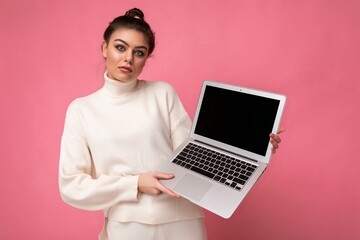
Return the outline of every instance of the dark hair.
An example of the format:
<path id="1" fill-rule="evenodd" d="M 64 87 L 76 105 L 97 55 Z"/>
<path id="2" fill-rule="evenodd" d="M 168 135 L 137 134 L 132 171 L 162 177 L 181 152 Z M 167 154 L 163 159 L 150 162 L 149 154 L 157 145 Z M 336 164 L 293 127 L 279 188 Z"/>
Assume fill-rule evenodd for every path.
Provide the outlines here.
<path id="1" fill-rule="evenodd" d="M 103 36 L 105 42 L 108 43 L 113 32 L 120 28 L 123 28 L 132 29 L 140 32 L 143 33 L 148 41 L 149 47 L 149 48 L 148 52 L 150 56 L 155 47 L 155 35 L 150 26 L 144 19 L 144 15 L 142 11 L 138 8 L 134 8 L 129 10 L 122 16 L 116 17 L 113 21 L 109 23 L 109 25 L 106 29 Z"/>

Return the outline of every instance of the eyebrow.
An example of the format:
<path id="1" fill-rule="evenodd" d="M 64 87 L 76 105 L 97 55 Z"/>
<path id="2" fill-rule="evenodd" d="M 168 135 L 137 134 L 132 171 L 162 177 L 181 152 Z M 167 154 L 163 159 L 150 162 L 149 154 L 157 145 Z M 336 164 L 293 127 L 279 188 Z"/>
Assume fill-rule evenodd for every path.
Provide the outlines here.
<path id="1" fill-rule="evenodd" d="M 125 41 L 121 39 L 115 39 L 114 42 L 117 41 L 119 41 L 126 45 L 128 47 L 130 47 L 130 45 Z M 147 50 L 149 49 L 145 46 L 137 46 L 134 48 L 138 48 L 136 49 L 141 48 L 142 48 L 146 50 Z"/>

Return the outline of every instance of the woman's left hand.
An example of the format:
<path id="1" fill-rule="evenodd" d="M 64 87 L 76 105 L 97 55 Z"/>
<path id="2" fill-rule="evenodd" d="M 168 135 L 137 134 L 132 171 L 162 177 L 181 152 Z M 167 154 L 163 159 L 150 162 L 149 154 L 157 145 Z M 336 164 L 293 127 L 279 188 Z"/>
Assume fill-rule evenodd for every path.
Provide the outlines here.
<path id="1" fill-rule="evenodd" d="M 280 139 L 279 134 L 285 131 L 286 130 L 282 128 L 282 129 L 279 130 L 277 134 L 271 133 L 270 136 L 270 142 L 273 146 L 272 151 L 272 153 L 276 153 L 276 152 L 279 147 L 280 142 L 281 144 L 281 137 Z"/>

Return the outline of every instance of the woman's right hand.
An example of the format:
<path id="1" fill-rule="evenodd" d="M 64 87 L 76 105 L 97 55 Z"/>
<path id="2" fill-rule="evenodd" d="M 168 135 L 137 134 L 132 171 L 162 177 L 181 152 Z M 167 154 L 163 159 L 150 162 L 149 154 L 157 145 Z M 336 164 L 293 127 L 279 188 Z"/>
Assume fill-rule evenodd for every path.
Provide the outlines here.
<path id="1" fill-rule="evenodd" d="M 138 186 L 138 190 L 143 193 L 151 195 L 158 195 L 162 193 L 165 193 L 173 197 L 180 197 L 178 194 L 165 187 L 165 186 L 161 184 L 159 180 L 161 179 L 165 179 L 166 180 L 174 178 L 173 174 L 166 173 L 152 172 L 147 172 L 149 173 L 144 173 L 139 175 Z"/>

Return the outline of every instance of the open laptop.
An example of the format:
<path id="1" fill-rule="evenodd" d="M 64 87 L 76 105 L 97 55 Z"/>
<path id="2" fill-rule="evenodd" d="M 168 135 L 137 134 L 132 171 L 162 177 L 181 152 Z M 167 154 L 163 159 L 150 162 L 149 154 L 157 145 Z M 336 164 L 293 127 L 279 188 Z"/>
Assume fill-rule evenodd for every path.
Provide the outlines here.
<path id="1" fill-rule="evenodd" d="M 229 218 L 259 178 L 269 163 L 272 151 L 272 146 L 269 141 L 270 132 L 277 133 L 285 103 L 286 97 L 283 95 L 210 81 L 204 81 L 201 91 L 190 136 L 174 153 L 170 160 L 160 166 L 159 171 L 173 173 L 176 178 L 161 181 L 164 185 L 185 198 L 206 209 L 224 218 Z"/>

